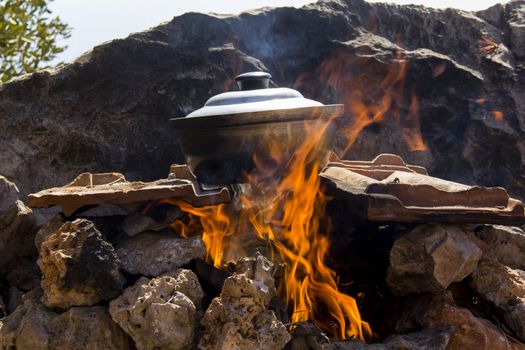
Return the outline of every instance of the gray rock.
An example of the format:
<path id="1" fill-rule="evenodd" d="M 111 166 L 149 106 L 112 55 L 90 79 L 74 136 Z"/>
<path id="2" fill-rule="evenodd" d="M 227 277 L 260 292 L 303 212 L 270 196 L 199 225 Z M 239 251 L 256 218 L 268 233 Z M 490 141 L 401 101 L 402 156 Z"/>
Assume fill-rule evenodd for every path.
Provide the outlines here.
<path id="1" fill-rule="evenodd" d="M 492 254 L 503 264 L 513 268 L 525 270 L 525 232 L 521 229 L 517 227 L 513 227 L 497 225 L 485 225 L 476 232 L 477 237 L 484 241 L 489 246 L 491 254 Z"/>
<path id="2" fill-rule="evenodd" d="M 116 247 L 116 251 L 121 263 L 121 268 L 125 271 L 132 274 L 139 274 L 152 277 L 161 275 L 167 273 L 188 263 L 193 259 L 205 257 L 205 247 L 202 239 L 198 236 L 187 238 L 182 238 L 178 237 L 172 232 L 157 233 L 155 232 L 146 232 L 134 237 L 123 237 Z"/>
<path id="3" fill-rule="evenodd" d="M 92 222 L 84 219 L 76 219 L 75 221 L 64 223 L 55 233 L 50 235 L 40 246 L 40 256 L 38 260 L 38 264 L 42 272 L 42 279 L 41 284 L 43 291 L 43 302 L 46 306 L 66 309 L 72 306 L 92 305 L 104 300 L 109 300 L 117 296 L 122 289 L 125 281 L 119 270 L 117 256 L 111 244 L 103 240 L 101 233 L 97 230 Z"/>
<path id="4" fill-rule="evenodd" d="M 37 249 L 40 249 L 42 243 L 46 241 L 48 237 L 58 231 L 65 222 L 64 216 L 60 213 L 54 216 L 48 221 L 43 225 L 40 228 L 37 232 L 35 236 L 35 244 Z"/>
<path id="5" fill-rule="evenodd" d="M 521 340 L 525 341 L 525 271 L 517 270 L 512 269 L 496 261 L 484 259 L 480 262 L 477 270 L 470 276 L 469 280 L 470 284 L 477 294 L 497 307 L 502 313 L 507 324 L 516 334 Z"/>
<path id="6" fill-rule="evenodd" d="M 522 0 L 505 4 L 491 16 L 457 10 L 370 3 L 359 0 L 332 0 L 295 8 L 264 9 L 231 16 L 221 16 L 192 13 L 183 15 L 150 30 L 100 45 L 58 70 L 35 73 L 1 85 L 0 172 L 17 182 L 24 193 L 64 184 L 83 171 L 99 172 L 108 169 L 125 173 L 130 180 L 165 177 L 170 164 L 184 161 L 168 122 L 169 118 L 183 116 L 202 105 L 210 96 L 234 87 L 233 76 L 245 71 L 267 69 L 278 86 L 293 86 L 309 97 L 328 103 L 344 103 L 348 121 L 357 121 L 355 97 L 370 107 L 391 88 L 378 83 L 394 71 L 398 51 L 408 63 L 404 89 L 400 89 L 381 120 L 367 125 L 348 151 L 347 156 L 356 159 L 371 159 L 384 151 L 400 154 L 408 163 L 425 165 L 433 175 L 465 183 L 506 187 L 511 195 L 525 200 L 525 174 L 516 168 L 525 157 L 525 80 L 523 72 Z M 411 136 L 416 135 L 419 128 L 428 150 L 413 146 Z M 418 97 L 419 114 L 409 113 L 413 92 Z M 349 144 L 342 142 L 346 128 L 340 126 L 338 148 L 343 149 Z M 486 50 L 479 50 L 484 38 L 490 41 Z M 39 169 L 36 178 L 33 169 Z"/>
<path id="7" fill-rule="evenodd" d="M 36 231 L 36 224 L 34 215 L 31 209 L 24 205 L 19 196 L 19 192 L 16 185 L 0 175 L 0 250 L 3 254 L 0 254 L 0 271 L 2 271 L 15 258 L 21 258 L 29 256 L 37 252 L 34 247 L 30 242 L 32 241 Z"/>
<path id="8" fill-rule="evenodd" d="M 400 335 L 393 335 L 387 338 L 381 343 L 366 344 L 358 341 L 353 340 L 341 342 L 335 342 L 331 344 L 327 344 L 322 347 L 322 350 L 447 350 L 453 330 L 453 327 L 442 327 L 440 328 L 432 328 L 417 332 Z"/>
<path id="9" fill-rule="evenodd" d="M 127 288 L 121 296 L 110 302 L 109 311 L 113 320 L 119 324 L 133 339 L 138 350 L 157 349 L 176 350 L 191 349 L 193 344 L 193 337 L 195 332 L 197 309 L 191 298 L 197 299 L 200 305 L 202 297 L 202 289 L 199 296 L 195 296 L 188 281 L 184 280 L 183 276 L 193 276 L 189 278 L 196 280 L 196 276 L 189 270 L 184 270 L 178 273 L 178 278 L 163 276 L 149 280 L 143 276 L 131 287 Z M 182 291 L 191 292 L 192 296 L 186 295 Z M 200 291 L 200 286 L 197 281 L 197 287 Z"/>
<path id="10" fill-rule="evenodd" d="M 468 238 L 474 234 L 458 226 L 446 225 L 420 225 L 396 239 L 390 253 L 390 263 L 387 273 L 387 283 L 391 291 L 396 295 L 406 295 L 411 293 L 432 292 L 444 291 L 452 282 L 457 282 L 462 280 L 474 271 L 483 252 Z"/>
<path id="11" fill-rule="evenodd" d="M 77 216 L 84 217 L 97 217 L 118 216 L 125 216 L 129 213 L 122 208 L 116 205 L 112 204 L 102 204 L 94 207 L 81 212 L 77 214 Z"/>
<path id="12" fill-rule="evenodd" d="M 10 315 L 2 320 L 3 324 L 0 330 L 0 348 L 4 349 L 37 350 L 55 349 L 60 350 L 74 350 L 97 349 L 121 350 L 132 349 L 132 345 L 128 336 L 117 324 L 113 322 L 106 308 L 101 306 L 85 307 L 73 307 L 62 313 L 56 313 L 48 309 L 40 303 L 39 296 L 37 292 L 32 292 L 24 297 L 24 302 Z"/>
<path id="13" fill-rule="evenodd" d="M 221 295 L 213 299 L 201 322 L 204 327 L 204 332 L 198 344 L 199 350 L 234 350 L 249 349 L 272 350 L 282 349 L 291 338 L 285 327 L 268 308 L 271 298 L 276 294 L 273 277 L 273 264 L 260 254 L 255 258 L 248 258 L 240 259 L 236 272 L 225 280 Z"/>
<path id="14" fill-rule="evenodd" d="M 123 221 L 122 226 L 123 230 L 130 236 L 134 236 L 142 232 L 149 231 L 160 231 L 172 224 L 181 216 L 181 210 L 176 206 L 170 206 L 162 210 L 159 208 L 154 208 L 150 211 L 156 211 L 157 216 L 161 217 L 156 220 L 149 215 L 146 215 L 139 212 L 129 216 Z"/>

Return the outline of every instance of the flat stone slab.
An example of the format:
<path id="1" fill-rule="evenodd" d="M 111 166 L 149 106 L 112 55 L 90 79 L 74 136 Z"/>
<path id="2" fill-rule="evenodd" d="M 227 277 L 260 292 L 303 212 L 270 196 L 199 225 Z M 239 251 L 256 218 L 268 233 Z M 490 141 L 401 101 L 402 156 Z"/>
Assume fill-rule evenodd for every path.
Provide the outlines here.
<path id="1" fill-rule="evenodd" d="M 28 196 L 30 206 L 34 208 L 46 208 L 57 204 L 62 208 L 65 215 L 69 216 L 82 207 L 93 205 L 108 204 L 123 205 L 164 199 L 175 198 L 183 200 L 195 206 L 212 205 L 229 202 L 231 198 L 229 189 L 225 187 L 204 191 L 196 181 L 189 179 L 179 179 L 171 178 L 158 180 L 151 182 L 128 182 L 122 173 L 82 173 L 74 180 L 65 186 L 43 190 L 37 193 Z"/>
<path id="2" fill-rule="evenodd" d="M 351 207 L 357 215 L 372 221 L 391 222 L 446 223 L 475 223 L 517 225 L 525 224 L 525 211 L 522 201 L 510 198 L 505 188 L 495 187 L 470 186 L 429 176 L 424 168 L 406 164 L 399 156 L 383 154 L 368 162 L 355 161 L 332 160 L 320 175 L 329 186 L 336 196 L 352 203 Z"/>

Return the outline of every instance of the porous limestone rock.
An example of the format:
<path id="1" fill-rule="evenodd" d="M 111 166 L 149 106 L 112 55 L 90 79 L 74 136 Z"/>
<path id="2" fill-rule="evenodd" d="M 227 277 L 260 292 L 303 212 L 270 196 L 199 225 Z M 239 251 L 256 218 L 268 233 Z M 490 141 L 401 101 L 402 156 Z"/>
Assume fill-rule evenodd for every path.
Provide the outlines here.
<path id="1" fill-rule="evenodd" d="M 132 274 L 138 274 L 152 277 L 159 276 L 182 266 L 194 259 L 204 257 L 205 253 L 205 246 L 200 236 L 196 236 L 188 238 L 182 238 L 178 237 L 171 231 L 164 232 L 145 232 L 133 237 L 123 237 L 116 247 L 116 251 L 121 263 L 121 268 L 125 271 Z"/>
<path id="2" fill-rule="evenodd" d="M 0 252 L 0 271 L 15 257 L 22 257 L 30 255 L 35 251 L 34 246 L 30 243 L 33 238 L 36 231 L 35 224 L 35 218 L 32 210 L 22 203 L 19 197 L 19 192 L 16 185 L 0 175 Z"/>
<path id="3" fill-rule="evenodd" d="M 485 242 L 489 247 L 492 254 L 503 264 L 513 268 L 525 270 L 525 233 L 520 227 L 514 227 L 498 225 L 484 225 L 476 232 L 476 236 Z"/>
<path id="4" fill-rule="evenodd" d="M 109 300 L 117 296 L 122 289 L 125 281 L 118 268 L 118 258 L 112 246 L 104 240 L 101 234 L 90 221 L 83 219 L 77 219 L 71 222 L 64 223 L 56 232 L 52 234 L 41 244 L 38 264 L 42 272 L 43 303 L 47 306 L 66 309 L 72 306 L 92 305 L 104 300 Z"/>
<path id="5" fill-rule="evenodd" d="M 443 291 L 453 282 L 461 281 L 475 270 L 483 251 L 467 237 L 473 234 L 458 226 L 446 225 L 420 225 L 396 239 L 390 253 L 390 264 L 387 274 L 387 283 L 391 291 L 396 295 L 406 295 L 411 293 L 432 292 Z"/>
<path id="6" fill-rule="evenodd" d="M 64 216 L 59 212 L 43 225 L 40 228 L 37 232 L 35 236 L 35 244 L 37 249 L 40 249 L 42 243 L 47 240 L 48 237 L 56 232 L 60 229 L 60 228 L 65 222 Z"/>
<path id="7" fill-rule="evenodd" d="M 213 299 L 201 322 L 205 329 L 198 346 L 199 350 L 239 350 L 243 349 L 272 350 L 282 349 L 290 341 L 290 336 L 285 327 L 276 317 L 273 311 L 268 309 L 269 302 L 275 294 L 275 288 L 272 274 L 274 265 L 260 254 L 255 258 L 244 258 L 239 261 L 235 273 L 226 279 L 220 296 Z"/>
<path id="8" fill-rule="evenodd" d="M 194 273 L 188 270 L 181 270 L 176 272 L 171 276 L 163 276 L 151 279 L 142 277 L 131 287 L 127 288 L 121 296 L 110 302 L 109 312 L 114 320 L 131 336 L 139 350 L 156 349 L 176 350 L 191 349 L 193 344 L 195 331 L 197 311 L 196 305 L 201 305 L 203 293 Z"/>
<path id="9" fill-rule="evenodd" d="M 23 303 L 11 314 L 2 320 L 3 324 L 0 330 L 0 348 L 5 349 L 34 350 L 45 350 L 49 349 L 64 350 L 76 350 L 97 349 L 120 350 L 132 349 L 132 343 L 128 336 L 111 318 L 106 308 L 101 306 L 83 307 L 73 307 L 62 313 L 56 313 L 46 308 L 40 301 L 39 292 L 33 291 L 24 296 Z"/>

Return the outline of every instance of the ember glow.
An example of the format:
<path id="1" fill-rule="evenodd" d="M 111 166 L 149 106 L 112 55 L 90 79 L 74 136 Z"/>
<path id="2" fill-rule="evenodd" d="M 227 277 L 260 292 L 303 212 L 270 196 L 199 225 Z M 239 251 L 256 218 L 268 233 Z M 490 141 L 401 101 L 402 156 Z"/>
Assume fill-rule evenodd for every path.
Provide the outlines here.
<path id="1" fill-rule="evenodd" d="M 339 291 L 335 279 L 336 273 L 325 264 L 330 243 L 328 237 L 325 208 L 329 198 L 321 190 L 319 173 L 324 165 L 322 161 L 327 158 L 328 152 L 322 149 L 323 139 L 329 123 L 320 121 L 306 126 L 306 132 L 303 143 L 298 147 L 293 147 L 291 142 L 287 143 L 268 140 L 267 152 L 254 156 L 255 170 L 246 176 L 246 190 L 241 194 L 238 205 L 216 205 L 197 208 L 178 200 L 168 202 L 177 205 L 193 219 L 188 222 L 177 221 L 172 227 L 179 232 L 189 232 L 197 220 L 202 227 L 202 235 L 207 251 L 207 261 L 220 268 L 246 254 L 254 238 L 259 242 L 266 242 L 266 254 L 275 264 L 283 266 L 283 276 L 278 291 L 291 309 L 291 323 L 312 320 L 331 336 L 342 339 L 351 338 L 363 339 L 372 334 L 369 325 L 361 319 L 355 299 Z"/>

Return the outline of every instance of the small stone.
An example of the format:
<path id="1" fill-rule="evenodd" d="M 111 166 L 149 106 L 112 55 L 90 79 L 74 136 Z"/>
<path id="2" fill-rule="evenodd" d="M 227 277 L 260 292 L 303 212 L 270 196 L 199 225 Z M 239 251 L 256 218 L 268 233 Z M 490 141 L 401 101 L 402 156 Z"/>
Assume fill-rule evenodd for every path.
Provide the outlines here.
<path id="1" fill-rule="evenodd" d="M 482 253 L 478 246 L 467 237 L 473 234 L 460 227 L 448 225 L 420 225 L 396 240 L 391 250 L 390 257 L 390 264 L 387 274 L 387 284 L 394 294 L 400 296 L 412 293 L 433 292 L 443 291 L 453 282 L 461 281 L 475 270 Z"/>
<path id="2" fill-rule="evenodd" d="M 253 349 L 267 350 L 282 349 L 289 342 L 291 338 L 284 325 L 276 317 L 273 311 L 268 309 L 269 302 L 275 294 L 274 280 L 272 276 L 273 266 L 267 259 L 259 255 L 255 258 L 245 258 L 240 260 L 236 272 L 225 280 L 224 286 L 220 296 L 213 299 L 201 322 L 205 329 L 198 346 L 199 350 L 230 350 Z"/>
<path id="3" fill-rule="evenodd" d="M 476 232 L 476 236 L 485 242 L 489 247 L 493 255 L 503 264 L 513 268 L 525 270 L 525 233 L 521 228 L 516 227 L 497 225 L 484 225 Z"/>
<path id="4" fill-rule="evenodd" d="M 178 206 L 171 205 L 163 206 L 151 209 L 151 216 L 143 214 L 139 212 L 127 217 L 122 224 L 122 229 L 130 236 L 134 236 L 142 232 L 149 231 L 160 231 L 172 224 L 180 217 L 182 213 Z"/>
<path id="5" fill-rule="evenodd" d="M 101 306 L 85 307 L 73 307 L 62 313 L 56 313 L 41 305 L 39 293 L 32 292 L 24 297 L 24 302 L 10 315 L 3 319 L 3 325 L 0 330 L 0 349 L 26 349 L 45 350 L 49 349 L 66 350 L 105 349 L 112 350 L 121 350 L 132 349 L 131 341 L 128 336 L 117 324 L 113 322 L 106 308 Z"/>
<path id="6" fill-rule="evenodd" d="M 47 306 L 66 309 L 72 306 L 92 305 L 104 300 L 109 300 L 117 296 L 122 289 L 125 281 L 118 268 L 118 259 L 112 246 L 108 242 L 104 241 L 101 234 L 90 221 L 83 219 L 77 219 L 74 221 L 63 224 L 58 231 L 48 237 L 46 241 L 41 244 L 40 253 L 38 264 L 42 272 L 43 303 Z"/>
<path id="7" fill-rule="evenodd" d="M 138 274 L 151 277 L 159 276 L 169 272 L 189 263 L 191 260 L 204 257 L 205 253 L 205 247 L 202 239 L 198 236 L 187 238 L 181 238 L 176 236 L 171 232 L 146 232 L 133 237 L 124 237 L 117 245 L 116 251 L 121 263 L 121 268 L 125 271 L 132 274 Z"/>
<path id="8" fill-rule="evenodd" d="M 189 291 L 196 277 L 190 270 L 183 270 L 176 274 L 177 277 L 165 276 L 149 279 L 142 277 L 131 287 L 127 288 L 121 296 L 110 302 L 109 311 L 113 320 L 119 324 L 133 339 L 138 350 L 157 349 L 176 350 L 191 349 L 196 325 L 197 308 L 191 298 L 195 299 L 200 306 L 202 291 L 197 283 L 196 288 L 201 291 L 196 293 L 192 291 L 188 297 L 181 291 Z M 188 283 L 188 279 L 193 281 Z"/>

